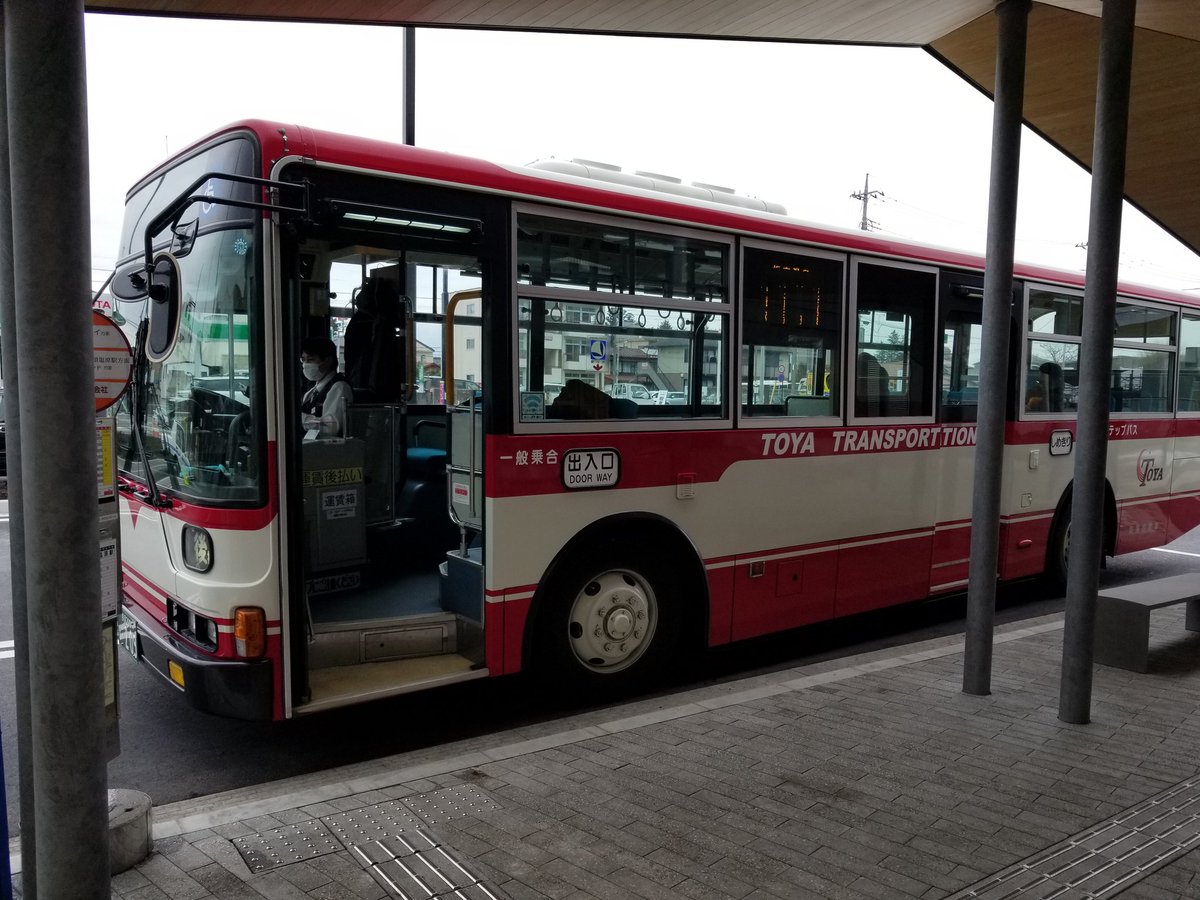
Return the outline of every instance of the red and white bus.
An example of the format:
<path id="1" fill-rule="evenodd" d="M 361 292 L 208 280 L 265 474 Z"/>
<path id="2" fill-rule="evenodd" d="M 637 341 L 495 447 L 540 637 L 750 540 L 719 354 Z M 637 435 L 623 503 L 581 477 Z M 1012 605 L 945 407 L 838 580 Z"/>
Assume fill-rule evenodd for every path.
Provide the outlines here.
<path id="1" fill-rule="evenodd" d="M 142 317 L 136 384 L 119 415 L 124 645 L 205 711 L 244 718 L 279 719 L 467 679 L 529 671 L 579 692 L 641 686 L 673 655 L 965 588 L 968 569 L 983 261 L 977 256 L 795 221 L 773 206 L 713 189 L 568 162 L 517 168 L 272 122 L 240 121 L 171 158 L 130 190 L 113 292 Z M 1115 338 L 1105 551 L 1111 555 L 1163 544 L 1200 523 L 1200 311 L 1193 297 L 1121 285 Z M 1067 548 L 1083 287 L 1078 274 L 1018 266 L 1013 306 L 998 578 L 1061 574 Z M 300 342 L 313 335 L 334 338 L 354 395 L 342 436 L 303 431 Z"/>

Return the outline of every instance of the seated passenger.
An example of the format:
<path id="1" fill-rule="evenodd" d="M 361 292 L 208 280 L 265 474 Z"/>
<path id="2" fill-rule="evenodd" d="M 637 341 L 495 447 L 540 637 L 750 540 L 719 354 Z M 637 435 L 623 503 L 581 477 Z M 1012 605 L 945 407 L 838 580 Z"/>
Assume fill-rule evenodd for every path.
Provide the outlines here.
<path id="1" fill-rule="evenodd" d="M 304 377 L 314 383 L 301 399 L 302 425 L 305 431 L 318 431 L 327 436 L 345 436 L 348 410 L 352 395 L 351 388 L 344 375 L 337 371 L 337 348 L 330 338 L 313 337 L 302 341 L 301 358 Z"/>
<path id="2" fill-rule="evenodd" d="M 1052 362 L 1047 362 L 1040 365 L 1038 373 L 1030 375 L 1027 392 L 1026 410 L 1032 412 L 1061 412 L 1064 408 L 1065 384 L 1062 367 Z"/>
<path id="3" fill-rule="evenodd" d="M 569 379 L 546 411 L 547 418 L 568 419 L 601 419 L 610 417 L 610 406 L 612 398 L 606 393 L 579 379 Z"/>

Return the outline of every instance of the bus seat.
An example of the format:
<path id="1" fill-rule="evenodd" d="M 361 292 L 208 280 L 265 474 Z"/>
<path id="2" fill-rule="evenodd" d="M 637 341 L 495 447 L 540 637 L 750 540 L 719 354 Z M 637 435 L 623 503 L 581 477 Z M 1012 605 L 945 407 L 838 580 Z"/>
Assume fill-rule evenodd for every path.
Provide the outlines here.
<path id="1" fill-rule="evenodd" d="M 1060 412 L 1064 410 L 1065 383 L 1062 366 L 1053 362 L 1044 362 L 1039 368 L 1043 394 L 1046 403 L 1045 411 Z"/>
<path id="2" fill-rule="evenodd" d="M 445 445 L 446 422 L 424 418 L 413 427 L 413 444 L 406 449 L 406 478 L 425 481 L 436 481 L 444 479 L 448 457 Z M 441 434 L 440 443 L 430 436 L 432 434 Z"/>
<path id="3" fill-rule="evenodd" d="M 396 505 L 398 518 L 411 520 L 415 525 L 407 545 L 413 554 L 422 558 L 429 556 L 436 558 L 457 544 L 459 535 L 458 530 L 449 516 L 446 491 L 448 454 L 444 446 L 423 445 L 419 442 L 438 440 L 431 436 L 441 434 L 441 443 L 445 442 L 446 422 L 432 419 L 418 421 L 413 430 L 413 444 L 406 449 L 406 466 L 405 479 L 399 488 Z"/>
<path id="4" fill-rule="evenodd" d="M 433 480 L 444 477 L 448 457 L 445 448 L 423 447 L 411 447 L 406 451 L 407 473 L 409 478 L 423 480 Z"/>
<path id="5" fill-rule="evenodd" d="M 802 395 L 791 395 L 785 398 L 785 415 L 790 416 L 832 416 L 832 397 L 813 397 Z"/>
<path id="6" fill-rule="evenodd" d="M 635 401 L 625 398 L 611 398 L 609 406 L 609 415 L 613 418 L 628 419 L 637 418 L 638 414 L 638 406 Z"/>
<path id="7" fill-rule="evenodd" d="M 401 301 L 397 287 L 391 280 L 373 275 L 368 278 L 356 297 L 357 308 L 346 328 L 344 339 L 347 378 L 358 401 L 392 403 L 402 401 L 406 345 Z"/>

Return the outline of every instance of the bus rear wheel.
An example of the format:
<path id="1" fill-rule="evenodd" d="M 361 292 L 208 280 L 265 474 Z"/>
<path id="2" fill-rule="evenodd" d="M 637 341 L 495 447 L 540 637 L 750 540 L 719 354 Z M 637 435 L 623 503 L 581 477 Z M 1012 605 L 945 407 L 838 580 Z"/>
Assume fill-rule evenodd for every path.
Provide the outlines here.
<path id="1" fill-rule="evenodd" d="M 546 598 L 551 602 L 544 612 L 538 649 L 540 667 L 556 689 L 597 696 L 607 696 L 645 688 L 660 675 L 674 648 L 678 605 L 666 570 L 639 552 L 628 550 L 601 566 L 578 560 L 565 566 L 562 576 L 555 578 Z"/>

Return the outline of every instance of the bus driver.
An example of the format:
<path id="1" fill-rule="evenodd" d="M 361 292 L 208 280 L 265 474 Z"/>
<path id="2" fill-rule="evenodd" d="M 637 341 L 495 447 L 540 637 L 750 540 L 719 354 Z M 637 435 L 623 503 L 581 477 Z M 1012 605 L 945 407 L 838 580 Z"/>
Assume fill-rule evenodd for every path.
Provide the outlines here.
<path id="1" fill-rule="evenodd" d="M 306 379 L 316 383 L 303 395 L 301 408 L 303 429 L 307 432 L 319 431 L 326 436 L 344 436 L 348 407 L 353 393 L 345 376 L 337 370 L 337 348 L 330 338 L 312 337 L 302 341 L 301 358 L 303 374 Z"/>

